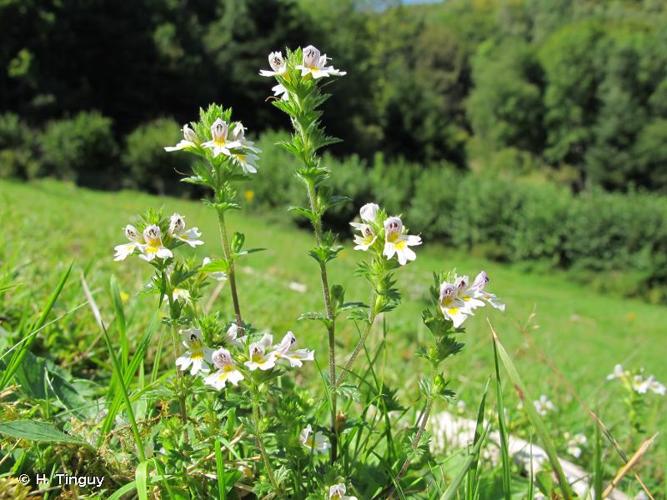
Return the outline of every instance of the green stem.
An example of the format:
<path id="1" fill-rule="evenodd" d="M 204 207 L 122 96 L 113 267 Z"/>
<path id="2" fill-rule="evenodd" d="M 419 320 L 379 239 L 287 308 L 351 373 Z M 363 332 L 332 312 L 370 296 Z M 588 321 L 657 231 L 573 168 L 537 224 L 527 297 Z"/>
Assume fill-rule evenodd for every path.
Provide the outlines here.
<path id="1" fill-rule="evenodd" d="M 326 265 L 325 263 L 319 262 L 321 280 L 323 296 L 327 319 L 327 327 L 329 351 L 329 355 L 328 360 L 330 385 L 332 389 L 331 394 L 331 462 L 333 463 L 337 458 L 337 444 L 338 444 L 336 423 L 337 405 L 337 399 L 336 390 L 337 386 L 336 377 L 335 346 L 335 318 L 331 301 L 330 290 Z M 316 216 L 312 223 L 318 247 L 322 245 L 323 236 L 321 215 L 316 204 L 316 189 L 313 181 L 307 178 L 306 184 L 309 202 L 311 210 Z"/>
<path id="2" fill-rule="evenodd" d="M 367 326 L 364 332 L 358 341 L 350 357 L 346 363 L 336 382 L 336 387 L 339 387 L 344 381 L 351 371 L 351 367 L 365 345 L 367 338 L 371 331 L 377 316 L 374 304 L 373 309 L 369 314 Z"/>
<path id="3" fill-rule="evenodd" d="M 188 435 L 185 426 L 187 423 L 187 410 L 185 396 L 183 375 L 177 365 L 176 369 L 177 379 L 180 417 L 184 427 L 184 438 L 186 443 L 188 440 Z M 179 357 L 178 348 L 178 343 L 176 329 L 172 319 L 171 332 L 172 344 L 174 351 L 174 358 L 175 360 Z"/>
<path id="4" fill-rule="evenodd" d="M 257 445 L 264 463 L 269 479 L 275 491 L 276 495 L 280 492 L 280 488 L 275 478 L 271 464 L 267 452 L 260 435 L 260 413 L 257 398 L 257 394 L 254 394 L 252 402 L 252 412 L 255 431 L 254 433 Z"/>
<path id="5" fill-rule="evenodd" d="M 232 253 L 227 230 L 225 219 L 224 209 L 217 209 L 218 217 L 223 253 L 228 265 L 228 276 L 232 298 L 233 305 L 237 327 L 242 331 L 244 329 L 237 290 L 235 270 L 233 253 Z"/>

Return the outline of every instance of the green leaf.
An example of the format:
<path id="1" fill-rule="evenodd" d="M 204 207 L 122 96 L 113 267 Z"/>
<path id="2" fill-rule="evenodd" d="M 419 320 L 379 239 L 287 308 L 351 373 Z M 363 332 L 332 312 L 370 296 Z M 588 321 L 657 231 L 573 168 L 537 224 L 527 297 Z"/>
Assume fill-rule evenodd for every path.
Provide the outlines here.
<path id="1" fill-rule="evenodd" d="M 245 241 L 245 236 L 243 233 L 235 232 L 232 238 L 231 245 L 232 251 L 237 254 L 241 252 L 243 245 Z"/>
<path id="2" fill-rule="evenodd" d="M 525 386 L 511 358 L 500 342 L 495 330 L 491 328 L 493 336 L 494 345 L 496 346 L 498 357 L 502 362 L 509 377 L 519 396 L 527 415 L 543 445 L 552 468 L 558 480 L 560 486 L 561 492 L 566 500 L 573 498 L 573 494 L 569 484 L 561 466 L 556 450 L 555 446 L 542 420 L 539 416 L 526 391 Z"/>
<path id="3" fill-rule="evenodd" d="M 289 212 L 299 215 L 307 219 L 312 222 L 317 221 L 317 216 L 314 212 L 309 209 L 302 207 L 294 206 L 290 206 L 288 209 Z"/>
<path id="4" fill-rule="evenodd" d="M 65 443 L 69 444 L 88 445 L 79 439 L 64 433 L 51 423 L 31 420 L 16 420 L 7 422 L 0 422 L 0 434 L 18 439 L 24 439 L 37 442 L 56 443 Z"/>
<path id="5" fill-rule="evenodd" d="M 148 500 L 148 461 L 142 461 L 137 467 L 135 471 L 135 480 L 137 493 L 140 500 Z"/>
<path id="6" fill-rule="evenodd" d="M 207 264 L 200 267 L 199 271 L 204 273 L 223 272 L 227 273 L 229 270 L 229 266 L 228 262 L 224 259 L 217 259 L 212 261 Z"/>

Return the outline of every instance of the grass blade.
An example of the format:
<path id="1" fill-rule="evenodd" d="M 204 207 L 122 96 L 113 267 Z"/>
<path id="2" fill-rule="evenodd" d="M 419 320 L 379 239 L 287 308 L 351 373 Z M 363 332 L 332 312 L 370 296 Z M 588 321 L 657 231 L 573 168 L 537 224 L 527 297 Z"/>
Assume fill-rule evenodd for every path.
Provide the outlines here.
<path id="1" fill-rule="evenodd" d="M 443 495 L 442 495 L 440 500 L 450 500 L 456 497 L 459 488 L 463 482 L 469 470 L 472 466 L 474 461 L 478 459 L 481 447 L 485 440 L 488 432 L 488 427 L 481 433 L 480 438 L 473 448 L 470 454 L 466 459 L 462 468 L 450 484 Z"/>
<path id="2" fill-rule="evenodd" d="M 651 437 L 644 441 L 628 462 L 621 467 L 612 481 L 607 487 L 603 493 L 601 498 L 607 498 L 620 482 L 625 475 L 635 466 L 648 450 L 658 436 L 658 432 Z"/>
<path id="3" fill-rule="evenodd" d="M 122 394 L 137 449 L 140 462 L 145 462 L 145 455 L 142 441 L 139 433 L 134 414 L 124 378 L 107 330 L 103 322 L 99 309 L 92 296 L 84 276 L 82 274 L 81 279 L 84 294 L 90 306 L 97 323 L 103 333 L 106 345 L 110 355 L 114 372 L 121 389 Z"/>
<path id="4" fill-rule="evenodd" d="M 135 473 L 135 481 L 137 493 L 140 500 L 148 500 L 148 461 L 142 461 L 137 467 Z"/>
<path id="5" fill-rule="evenodd" d="M 517 391 L 527 415 L 544 447 L 550 463 L 559 483 L 563 497 L 567 500 L 573 498 L 573 494 L 571 490 L 570 486 L 561 466 L 554 444 L 544 424 L 527 395 L 523 382 L 511 358 L 504 348 L 490 322 L 489 323 L 493 337 L 494 345 L 496 349 L 497 357 L 501 360 L 512 383 Z"/>
<path id="6" fill-rule="evenodd" d="M 48 316 L 53 308 L 69 277 L 72 267 L 71 263 L 66 271 L 62 274 L 56 287 L 50 296 L 39 318 L 31 328 L 31 332 L 22 340 L 24 340 L 20 347 L 14 352 L 8 363 L 5 371 L 0 380 L 0 390 L 5 388 L 25 357 L 31 345 L 35 338 L 37 333 L 45 323 Z"/>
<path id="7" fill-rule="evenodd" d="M 470 500 L 474 499 L 478 496 L 479 478 L 477 473 L 477 469 L 479 461 L 479 454 L 475 454 L 467 474 L 467 495 Z M 476 425 L 474 434 L 473 445 L 475 446 L 482 436 L 484 429 L 483 427 L 485 406 L 490 380 L 491 379 L 487 379 L 480 404 L 478 408 Z"/>
<path id="8" fill-rule="evenodd" d="M 218 496 L 219 500 L 226 500 L 226 488 L 225 479 L 224 464 L 220 441 L 216 439 L 215 442 L 215 454 L 217 474 L 218 492 Z"/>
<path id="9" fill-rule="evenodd" d="M 595 447 L 594 452 L 593 475 L 593 494 L 595 500 L 602 500 L 603 469 L 602 468 L 602 440 L 599 426 L 595 425 Z"/>
<path id="10" fill-rule="evenodd" d="M 497 347 L 495 342 L 493 342 L 494 358 L 496 381 L 496 398 L 498 419 L 500 439 L 501 455 L 503 473 L 502 476 L 503 488 L 505 500 L 511 500 L 511 464 L 509 455 L 508 436 L 507 428 L 505 420 L 505 411 L 499 366 Z"/>

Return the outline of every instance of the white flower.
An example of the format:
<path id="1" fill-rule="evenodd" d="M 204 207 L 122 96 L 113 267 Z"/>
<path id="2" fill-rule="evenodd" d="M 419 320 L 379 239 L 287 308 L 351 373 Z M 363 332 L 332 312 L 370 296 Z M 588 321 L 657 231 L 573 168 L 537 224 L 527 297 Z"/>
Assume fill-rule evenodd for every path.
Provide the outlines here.
<path id="1" fill-rule="evenodd" d="M 504 303 L 500 302 L 495 295 L 485 290 L 485 288 L 489 281 L 488 275 L 485 271 L 481 271 L 476 277 L 471 287 L 474 292 L 475 297 L 483 300 L 493 307 L 499 310 L 504 311 L 506 307 Z"/>
<path id="2" fill-rule="evenodd" d="M 546 416 L 550 412 L 557 410 L 555 406 L 547 397 L 544 393 L 539 399 L 533 402 L 535 409 L 540 416 Z"/>
<path id="3" fill-rule="evenodd" d="M 233 129 L 231 134 L 230 139 L 233 143 L 238 143 L 237 147 L 241 147 L 249 150 L 255 153 L 261 152 L 261 150 L 254 146 L 254 142 L 249 140 L 245 136 L 245 131 L 246 129 L 241 122 L 236 122 Z"/>
<path id="4" fill-rule="evenodd" d="M 172 300 L 175 301 L 189 302 L 191 298 L 189 291 L 186 289 L 175 287 L 172 291 Z M 166 295 L 165 298 L 167 298 Z"/>
<path id="5" fill-rule="evenodd" d="M 328 500 L 357 500 L 357 497 L 351 496 L 345 496 L 346 491 L 346 487 L 344 483 L 338 483 L 340 484 L 332 485 L 329 489 Z"/>
<path id="6" fill-rule="evenodd" d="M 639 394 L 645 394 L 649 391 L 653 392 L 659 395 L 664 396 L 667 391 L 664 385 L 657 381 L 653 375 L 646 378 L 639 374 L 634 376 L 632 382 L 632 386 L 633 390 Z"/>
<path id="7" fill-rule="evenodd" d="M 417 255 L 408 247 L 412 246 L 421 245 L 422 242 L 420 237 L 415 235 L 407 235 L 403 234 L 404 228 L 400 217 L 389 217 L 384 221 L 385 237 L 385 245 L 383 254 L 390 260 L 396 254 L 400 265 L 404 265 L 409 261 L 414 261 Z"/>
<path id="8" fill-rule="evenodd" d="M 144 229 L 143 236 L 146 244 L 141 247 L 142 255 L 139 257 L 149 262 L 157 258 L 165 259 L 173 257 L 172 251 L 163 246 L 161 236 L 161 229 L 156 225 L 149 225 Z"/>
<path id="9" fill-rule="evenodd" d="M 317 453 L 325 453 L 329 450 L 330 446 L 329 440 L 325 437 L 323 433 L 319 432 L 314 433 L 310 424 L 301 431 L 299 438 L 300 441 L 303 446 Z"/>
<path id="10" fill-rule="evenodd" d="M 210 272 L 206 273 L 212 278 L 217 281 L 223 281 L 227 279 L 227 274 L 221 271 L 215 271 L 214 272 Z M 208 257 L 204 257 L 202 263 L 202 268 L 210 263 L 211 263 L 211 259 Z"/>
<path id="11" fill-rule="evenodd" d="M 379 210 L 379 206 L 374 203 L 367 203 L 361 207 L 360 212 L 360 216 L 363 221 L 370 222 L 375 222 Z"/>
<path id="12" fill-rule="evenodd" d="M 250 344 L 249 349 L 249 360 L 244 363 L 251 371 L 258 369 L 265 371 L 269 370 L 275 367 L 276 361 L 276 356 L 275 352 L 266 352 L 271 345 L 273 340 L 272 335 L 268 334 L 264 334 L 260 341 Z"/>
<path id="13" fill-rule="evenodd" d="M 444 316 L 453 322 L 454 327 L 458 328 L 467 318 L 473 314 L 473 310 L 485 304 L 477 296 L 477 290 L 474 286 L 468 286 L 468 276 L 457 276 L 453 283 L 444 282 L 440 285 L 439 302 L 440 308 Z"/>
<path id="14" fill-rule="evenodd" d="M 124 229 L 125 235 L 130 242 L 131 243 L 121 244 L 114 247 L 115 254 L 114 255 L 114 261 L 120 261 L 125 260 L 129 255 L 133 254 L 135 250 L 141 251 L 144 246 L 143 241 L 137 230 L 134 226 L 128 224 Z"/>
<path id="15" fill-rule="evenodd" d="M 236 387 L 240 381 L 244 379 L 243 374 L 237 369 L 230 352 L 227 349 L 221 348 L 212 353 L 212 361 L 214 365 L 218 370 L 205 378 L 204 382 L 218 390 L 224 388 L 227 382 L 229 382 Z"/>
<path id="16" fill-rule="evenodd" d="M 182 129 L 183 135 L 183 139 L 178 142 L 175 147 L 169 146 L 164 148 L 166 152 L 171 152 L 185 149 L 190 148 L 195 148 L 197 145 L 198 139 L 196 134 L 189 125 L 185 124 Z"/>
<path id="17" fill-rule="evenodd" d="M 183 337 L 183 344 L 188 350 L 185 354 L 176 359 L 176 366 L 182 371 L 186 371 L 191 366 L 190 373 L 195 376 L 198 372 L 208 372 L 209 369 L 204 362 L 211 362 L 211 356 L 212 350 L 208 348 L 204 345 L 200 329 L 190 328 L 180 332 Z"/>
<path id="18" fill-rule="evenodd" d="M 271 90 L 273 91 L 274 95 L 274 97 L 280 97 L 282 100 L 287 101 L 289 100 L 289 94 L 286 88 L 281 84 L 276 84 L 278 85 L 273 86 Z"/>
<path id="19" fill-rule="evenodd" d="M 232 140 L 228 140 L 229 126 L 226 122 L 219 118 L 211 125 L 211 130 L 212 140 L 203 143 L 202 146 L 212 150 L 214 158 L 222 154 L 229 156 L 231 156 L 231 149 L 241 146 L 238 142 Z"/>
<path id="20" fill-rule="evenodd" d="M 296 338 L 292 332 L 288 331 L 279 344 L 274 347 L 275 356 L 280 359 L 284 359 L 288 361 L 292 367 L 301 367 L 304 361 L 314 361 L 314 351 L 306 349 L 296 349 Z"/>
<path id="21" fill-rule="evenodd" d="M 264 70 L 260 70 L 259 75 L 266 77 L 270 77 L 284 74 L 287 69 L 287 64 L 280 50 L 275 52 L 271 52 L 268 57 L 269 64 L 273 71 Z"/>
<path id="22" fill-rule="evenodd" d="M 232 153 L 232 157 L 235 163 L 240 166 L 245 174 L 252 174 L 257 173 L 257 160 L 260 158 L 256 155 L 251 153 Z"/>
<path id="23" fill-rule="evenodd" d="M 353 240 L 355 244 L 354 250 L 358 250 L 367 251 L 374 243 L 378 237 L 374 233 L 372 227 L 368 224 L 363 223 L 351 222 L 350 225 L 362 234 L 355 234 Z"/>
<path id="24" fill-rule="evenodd" d="M 260 152 L 260 150 L 254 146 L 253 142 L 245 138 L 245 128 L 241 122 L 237 122 L 234 127 L 230 138 L 232 142 L 236 144 L 235 148 L 240 148 L 242 151 L 230 151 L 229 154 L 236 164 L 240 166 L 245 174 L 254 173 L 258 172 L 256 163 L 259 158 L 256 153 Z"/>
<path id="25" fill-rule="evenodd" d="M 238 326 L 234 321 L 229 327 L 226 332 L 226 336 L 228 341 L 232 344 L 238 347 L 242 347 L 245 343 L 245 336 L 238 336 L 238 330 L 239 330 Z"/>
<path id="26" fill-rule="evenodd" d="M 564 437 L 569 440 L 567 442 L 567 453 L 576 458 L 580 457 L 582 453 L 582 447 L 587 444 L 587 440 L 586 436 L 580 433 L 576 434 L 571 438 L 569 438 L 569 434 L 565 433 Z"/>
<path id="27" fill-rule="evenodd" d="M 302 64 L 295 67 L 301 71 L 301 75 L 305 76 L 309 74 L 315 79 L 332 76 L 344 76 L 347 72 L 340 71 L 331 66 L 327 66 L 327 58 L 326 54 L 321 55 L 319 49 L 309 44 L 303 51 Z"/>
<path id="28" fill-rule="evenodd" d="M 201 237 L 201 233 L 197 227 L 186 229 L 185 219 L 182 215 L 175 213 L 170 217 L 169 232 L 170 236 L 173 238 L 183 242 L 194 248 L 205 243 L 199 239 Z"/>
<path id="29" fill-rule="evenodd" d="M 622 379 L 628 376 L 629 374 L 630 373 L 626 371 L 621 364 L 616 364 L 611 374 L 607 375 L 606 380 Z"/>

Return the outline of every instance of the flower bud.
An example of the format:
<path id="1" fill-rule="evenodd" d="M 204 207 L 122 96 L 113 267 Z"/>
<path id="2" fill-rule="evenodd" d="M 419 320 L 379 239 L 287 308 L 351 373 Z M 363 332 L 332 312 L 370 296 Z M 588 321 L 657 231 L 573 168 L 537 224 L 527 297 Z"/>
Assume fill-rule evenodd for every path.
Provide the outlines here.
<path id="1" fill-rule="evenodd" d="M 196 143 L 198 142 L 198 138 L 196 134 L 192 128 L 188 125 L 186 123 L 182 129 L 184 139 L 191 142 Z"/>
<path id="2" fill-rule="evenodd" d="M 378 204 L 372 203 L 368 203 L 361 207 L 360 212 L 361 219 L 368 222 L 372 222 L 376 219 L 379 208 Z"/>

